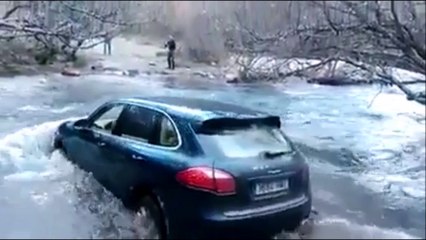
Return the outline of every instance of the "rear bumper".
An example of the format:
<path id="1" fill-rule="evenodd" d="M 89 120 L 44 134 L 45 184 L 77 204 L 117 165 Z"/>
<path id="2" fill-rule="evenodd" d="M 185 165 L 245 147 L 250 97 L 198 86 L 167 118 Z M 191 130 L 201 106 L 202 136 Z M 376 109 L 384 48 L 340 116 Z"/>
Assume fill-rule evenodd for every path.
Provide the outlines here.
<path id="1" fill-rule="evenodd" d="M 271 236 L 281 231 L 286 228 L 293 228 L 299 225 L 303 220 L 309 216 L 311 208 L 311 200 L 306 196 L 302 196 L 302 197 L 289 201 L 257 208 L 253 208 L 240 211 L 233 211 L 223 212 L 223 214 L 216 214 L 203 219 L 200 228 L 204 231 L 200 232 L 209 234 L 201 237 L 227 237 L 258 238 L 260 237 Z"/>
<path id="2" fill-rule="evenodd" d="M 273 235 L 280 232 L 284 229 L 297 227 L 302 221 L 308 217 L 311 211 L 311 199 L 310 195 L 305 195 L 291 200 L 255 208 L 227 211 L 204 212 L 200 213 L 195 212 L 189 213 L 184 217 L 180 216 L 171 217 L 169 222 L 171 238 L 183 238 L 188 239 L 199 238 L 203 239 L 220 238 L 224 239 L 233 238 L 260 238 Z"/>
<path id="3" fill-rule="evenodd" d="M 242 220 L 243 219 L 247 219 L 265 216 L 266 215 L 270 215 L 291 210 L 300 206 L 301 206 L 309 201 L 309 199 L 305 194 L 296 198 L 290 200 L 269 205 L 264 206 L 245 209 L 240 210 L 228 211 L 223 212 L 223 215 L 214 220 L 223 220 L 238 219 Z"/>

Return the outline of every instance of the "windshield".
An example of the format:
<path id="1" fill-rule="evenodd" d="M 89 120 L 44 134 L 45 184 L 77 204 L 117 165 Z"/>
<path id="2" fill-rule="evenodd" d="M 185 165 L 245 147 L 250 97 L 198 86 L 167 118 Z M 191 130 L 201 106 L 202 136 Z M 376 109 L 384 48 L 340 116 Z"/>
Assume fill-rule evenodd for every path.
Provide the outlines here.
<path id="1" fill-rule="evenodd" d="M 263 127 L 253 127 L 248 129 L 228 130 L 223 130 L 214 134 L 200 134 L 202 138 L 211 140 L 227 157 L 234 158 L 254 157 L 266 152 L 276 153 L 279 152 L 284 153 L 291 152 L 292 150 L 290 145 L 279 128 Z"/>

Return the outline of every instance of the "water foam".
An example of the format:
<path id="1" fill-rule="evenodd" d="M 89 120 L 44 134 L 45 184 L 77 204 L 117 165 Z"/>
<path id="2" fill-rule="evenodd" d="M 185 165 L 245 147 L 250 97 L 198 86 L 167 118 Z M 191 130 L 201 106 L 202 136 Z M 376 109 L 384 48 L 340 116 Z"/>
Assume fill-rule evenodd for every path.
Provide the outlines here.
<path id="1" fill-rule="evenodd" d="M 372 225 L 364 225 L 351 222 L 347 219 L 335 216 L 329 216 L 316 219 L 312 216 L 297 232 L 283 232 L 274 237 L 274 239 L 422 239 L 403 232 L 397 229 L 385 229 Z"/>
<path id="2" fill-rule="evenodd" d="M 307 237 L 310 239 L 417 239 L 411 235 L 402 232 L 397 230 L 389 229 L 383 229 L 375 226 L 363 225 L 355 224 L 346 219 L 335 217 L 329 217 L 316 221 L 311 234 Z"/>
<path id="3" fill-rule="evenodd" d="M 376 97 L 379 89 L 358 87 L 339 89 L 342 93 L 330 96 L 329 92 L 337 88 L 323 86 L 319 88 L 305 88 L 285 91 L 297 99 L 302 95 L 303 100 L 290 105 L 291 111 L 286 116 L 289 127 L 285 128 L 297 140 L 319 149 L 327 149 L 336 152 L 335 158 L 339 158 L 342 148 L 349 149 L 354 156 L 348 160 L 356 159 L 361 163 L 360 171 L 345 171 L 358 183 L 378 193 L 387 195 L 394 205 L 424 205 L 425 197 L 425 124 L 425 109 L 423 105 L 407 100 L 404 94 L 394 88 L 388 88 Z M 316 110 L 306 111 L 312 105 L 318 106 Z M 346 98 L 351 99 L 345 107 Z M 304 124 L 300 124 L 301 119 L 306 119 Z M 333 107 L 341 110 L 334 112 Z M 338 170 L 346 166 L 337 166 Z M 333 170 L 330 166 L 327 170 Z"/>
<path id="4" fill-rule="evenodd" d="M 77 104 L 74 104 L 60 108 L 52 108 L 48 106 L 40 107 L 41 106 L 26 105 L 17 109 L 18 111 L 27 112 L 31 112 L 46 111 L 59 114 L 59 113 L 63 113 L 71 111 L 75 109 L 80 106 Z"/>
<path id="5" fill-rule="evenodd" d="M 403 204 L 409 197 L 415 201 L 420 200 L 424 203 L 425 199 L 425 140 L 424 135 L 426 130 L 424 124 L 420 122 L 418 118 L 425 119 L 425 110 L 424 106 L 415 102 L 407 101 L 404 95 L 400 93 L 387 92 L 379 95 L 371 105 L 367 112 L 375 114 L 381 114 L 384 118 L 378 123 L 366 125 L 363 141 L 368 144 L 370 153 L 368 165 L 370 169 L 363 174 L 355 176 L 358 181 L 362 184 L 368 186 L 373 190 L 382 193 L 393 195 L 393 198 L 404 200 L 396 202 L 396 204 Z"/>
<path id="6" fill-rule="evenodd" d="M 49 156 L 53 149 L 52 146 L 53 134 L 56 129 L 64 120 L 51 122 L 31 127 L 24 128 L 17 132 L 5 136 L 4 138 L 0 139 L 0 167 L 4 170 L 5 166 L 10 172 L 4 177 L 12 177 L 8 174 L 16 174 L 24 176 L 30 174 L 39 174 L 48 170 L 50 161 Z"/>
<path id="7" fill-rule="evenodd" d="M 53 151 L 52 144 L 53 132 L 63 120 L 43 124 L 23 129 L 0 139 L 0 186 L 1 198 L 0 213 L 1 217 L 0 222 L 0 238 L 119 238 L 132 238 L 131 224 L 132 216 L 110 193 L 106 191 L 88 174 L 69 163 L 59 151 Z"/>

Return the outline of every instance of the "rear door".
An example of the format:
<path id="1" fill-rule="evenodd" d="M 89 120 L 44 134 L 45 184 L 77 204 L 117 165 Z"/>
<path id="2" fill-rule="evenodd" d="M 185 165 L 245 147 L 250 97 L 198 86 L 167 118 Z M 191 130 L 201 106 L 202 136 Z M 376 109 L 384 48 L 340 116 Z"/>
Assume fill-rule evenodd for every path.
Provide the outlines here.
<path id="1" fill-rule="evenodd" d="M 220 124 L 220 129 L 211 129 L 207 132 L 201 132 L 197 134 L 199 140 L 210 156 L 213 156 L 214 164 L 216 168 L 226 171 L 233 175 L 237 184 L 237 194 L 240 201 L 248 204 L 266 199 L 291 198 L 299 196 L 303 191 L 302 183 L 300 178 L 305 170 L 306 166 L 303 160 L 287 138 L 281 131 L 278 126 L 263 124 L 243 124 L 240 126 L 234 122 L 228 128 L 226 121 Z"/>

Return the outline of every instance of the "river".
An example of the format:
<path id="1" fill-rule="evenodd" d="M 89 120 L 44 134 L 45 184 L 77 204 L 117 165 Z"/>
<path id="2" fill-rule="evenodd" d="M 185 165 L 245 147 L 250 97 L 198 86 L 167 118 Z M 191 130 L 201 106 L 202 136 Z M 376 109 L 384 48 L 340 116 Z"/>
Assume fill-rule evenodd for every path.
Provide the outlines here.
<path id="1" fill-rule="evenodd" d="M 102 189 L 92 177 L 71 165 L 59 151 L 53 151 L 51 145 L 54 130 L 64 120 L 86 115 L 102 102 L 118 97 L 163 95 L 174 96 L 187 96 L 212 99 L 242 105 L 280 115 L 283 121 L 283 128 L 295 141 L 310 163 L 312 175 L 314 206 L 318 213 L 315 217 L 313 232 L 306 238 L 344 238 L 348 239 L 389 238 L 425 238 L 425 108 L 417 103 L 407 101 L 395 88 L 387 88 L 372 102 L 379 89 L 373 86 L 343 87 L 330 87 L 301 84 L 277 86 L 263 85 L 231 86 L 209 82 L 181 82 L 169 77 L 142 77 L 132 78 L 96 75 L 72 78 L 56 75 L 27 77 L 0 78 L 0 238 L 128 238 L 133 235 L 130 229 L 132 217 L 116 199 Z"/>

